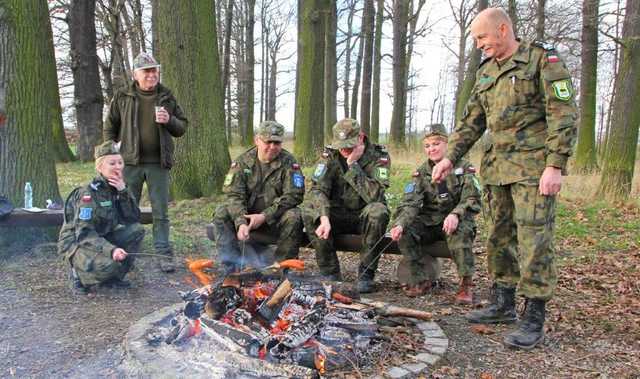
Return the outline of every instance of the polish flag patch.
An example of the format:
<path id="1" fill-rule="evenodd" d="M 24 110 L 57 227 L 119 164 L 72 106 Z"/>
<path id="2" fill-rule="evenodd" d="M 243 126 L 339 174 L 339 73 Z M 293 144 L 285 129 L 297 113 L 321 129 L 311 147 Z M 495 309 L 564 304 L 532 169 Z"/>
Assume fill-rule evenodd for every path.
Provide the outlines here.
<path id="1" fill-rule="evenodd" d="M 550 55 L 548 56 L 547 57 L 547 61 L 550 63 L 554 63 L 559 62 L 560 59 L 559 58 L 557 55 Z"/>

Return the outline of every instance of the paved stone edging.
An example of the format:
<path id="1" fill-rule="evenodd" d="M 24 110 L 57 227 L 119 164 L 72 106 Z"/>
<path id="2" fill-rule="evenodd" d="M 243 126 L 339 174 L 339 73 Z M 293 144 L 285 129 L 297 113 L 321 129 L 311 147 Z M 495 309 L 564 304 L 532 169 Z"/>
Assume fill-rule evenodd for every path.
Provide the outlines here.
<path id="1" fill-rule="evenodd" d="M 443 331 L 437 323 L 430 321 L 429 322 L 421 321 L 415 324 L 422 332 L 425 337 L 423 347 L 423 351 L 415 355 L 408 356 L 416 361 L 414 362 L 406 362 L 399 366 L 392 367 L 382 374 L 382 377 L 389 377 L 394 379 L 398 379 L 417 375 L 424 372 L 429 366 L 433 366 L 441 360 L 445 353 L 449 344 L 449 340 Z"/>

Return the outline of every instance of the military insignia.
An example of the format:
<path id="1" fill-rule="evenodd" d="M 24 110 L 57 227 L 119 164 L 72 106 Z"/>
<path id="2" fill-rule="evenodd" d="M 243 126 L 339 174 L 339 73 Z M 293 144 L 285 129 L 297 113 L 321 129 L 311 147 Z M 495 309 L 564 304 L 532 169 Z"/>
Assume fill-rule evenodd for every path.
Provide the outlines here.
<path id="1" fill-rule="evenodd" d="M 454 172 L 455 175 L 458 176 L 462 175 L 464 172 L 463 168 L 459 167 L 455 169 Z"/>
<path id="2" fill-rule="evenodd" d="M 82 220 L 86 221 L 91 219 L 92 217 L 92 211 L 93 209 L 89 207 L 82 207 L 81 209 L 80 207 L 79 218 L 81 220 Z"/>
<path id="3" fill-rule="evenodd" d="M 412 175 L 413 177 L 417 177 L 421 175 L 420 174 L 418 171 L 414 171 Z"/>
<path id="4" fill-rule="evenodd" d="M 231 164 L 231 168 L 233 168 L 237 167 L 238 163 L 235 161 L 234 160 Z"/>
<path id="5" fill-rule="evenodd" d="M 466 168 L 465 173 L 470 174 L 475 174 L 476 172 L 476 168 L 472 166 L 470 166 Z"/>
<path id="6" fill-rule="evenodd" d="M 385 165 L 387 165 L 389 162 L 389 158 L 385 157 L 381 157 L 380 159 L 379 157 L 379 163 Z"/>
<path id="7" fill-rule="evenodd" d="M 244 174 L 249 175 L 253 174 L 251 173 L 253 172 L 249 169 L 245 169 L 243 170 Z"/>
<path id="8" fill-rule="evenodd" d="M 83 195 L 82 198 L 82 202 L 87 203 L 91 202 L 91 198 L 92 199 L 90 195 Z"/>
<path id="9" fill-rule="evenodd" d="M 300 165 L 296 163 L 293 163 L 292 165 L 292 169 L 297 170 L 301 169 L 300 168 Z"/>
<path id="10" fill-rule="evenodd" d="M 339 138 L 344 140 L 345 138 L 346 140 L 346 133 L 344 132 L 340 132 L 339 134 Z"/>
<path id="11" fill-rule="evenodd" d="M 293 174 L 292 178 L 294 187 L 299 188 L 303 188 L 304 186 L 304 177 L 299 173 L 297 172 Z"/>
<path id="12" fill-rule="evenodd" d="M 551 54 L 549 55 L 547 55 L 547 62 L 550 63 L 556 63 L 560 61 L 559 57 L 557 55 Z"/>
<path id="13" fill-rule="evenodd" d="M 389 173 L 387 168 L 382 167 L 378 167 L 376 170 L 376 175 L 379 179 L 383 180 L 387 180 L 389 177 Z"/>
<path id="14" fill-rule="evenodd" d="M 108 201 L 102 201 L 98 204 L 100 204 L 100 206 L 105 207 L 110 207 L 112 206 L 112 202 L 110 200 Z"/>
<path id="15" fill-rule="evenodd" d="M 315 171 L 314 172 L 313 177 L 317 179 L 323 176 L 326 170 L 326 165 L 323 163 L 319 163 L 316 167 Z"/>
<path id="16" fill-rule="evenodd" d="M 407 184 L 406 185 L 404 188 L 404 193 L 413 193 L 415 189 L 415 183 L 412 182 Z"/>
<path id="17" fill-rule="evenodd" d="M 569 79 L 565 79 L 561 80 L 555 81 L 551 84 L 557 99 L 564 101 L 570 100 L 572 97 L 572 93 L 571 84 Z"/>
<path id="18" fill-rule="evenodd" d="M 232 183 L 233 177 L 233 173 L 228 173 L 225 177 L 224 184 L 222 185 L 227 186 L 228 186 Z"/>
<path id="19" fill-rule="evenodd" d="M 322 157 L 326 159 L 327 158 L 329 157 L 329 153 L 325 151 L 322 153 Z"/>
<path id="20" fill-rule="evenodd" d="M 479 84 L 482 85 L 489 83 L 493 81 L 493 78 L 488 76 L 484 76 L 479 79 Z"/>

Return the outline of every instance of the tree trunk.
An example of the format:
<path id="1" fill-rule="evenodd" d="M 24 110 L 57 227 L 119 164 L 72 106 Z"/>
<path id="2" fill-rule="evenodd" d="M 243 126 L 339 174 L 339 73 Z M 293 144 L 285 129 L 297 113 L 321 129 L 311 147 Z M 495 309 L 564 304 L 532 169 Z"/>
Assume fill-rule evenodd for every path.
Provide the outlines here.
<path id="1" fill-rule="evenodd" d="M 116 90 L 128 86 L 132 79 L 130 75 L 128 75 L 125 66 L 125 55 L 124 42 L 122 36 L 122 31 L 120 19 L 120 13 L 124 5 L 124 0 L 109 0 L 108 9 L 108 16 L 106 22 L 107 29 L 111 40 L 111 52 L 112 56 L 111 63 L 111 69 L 113 88 Z"/>
<path id="2" fill-rule="evenodd" d="M 508 0 L 508 7 L 507 12 L 512 21 L 513 25 L 513 30 L 515 35 L 518 36 L 518 25 L 519 21 L 518 18 L 517 5 L 517 1 L 515 0 Z"/>
<path id="3" fill-rule="evenodd" d="M 384 17 L 384 0 L 377 0 L 377 9 L 375 23 L 374 50 L 373 67 L 372 90 L 371 124 L 369 137 L 375 142 L 379 142 L 379 132 L 380 92 L 380 87 L 381 65 L 382 55 L 381 51 L 382 29 Z"/>
<path id="4" fill-rule="evenodd" d="M 350 118 L 357 119 L 358 97 L 361 78 L 361 73 L 364 45 L 364 43 L 361 32 L 357 39 L 359 43 L 358 53 L 356 59 L 356 67 L 354 75 L 354 84 L 351 92 L 350 113 Z"/>
<path id="5" fill-rule="evenodd" d="M 350 92 L 351 54 L 352 50 L 351 39 L 353 35 L 353 21 L 355 10 L 355 1 L 351 1 L 348 11 L 347 24 L 347 33 L 345 39 L 345 61 L 343 83 L 343 100 L 344 118 L 350 118 Z"/>
<path id="6" fill-rule="evenodd" d="M 536 39 L 539 41 L 544 41 L 545 37 L 544 33 L 545 29 L 545 10 L 546 0 L 538 0 L 536 10 Z M 584 21 L 584 14 L 583 19 Z"/>
<path id="7" fill-rule="evenodd" d="M 481 51 L 473 45 L 473 49 L 467 67 L 465 79 L 456 102 L 456 107 L 455 116 L 456 122 L 460 120 L 461 117 L 476 80 L 476 72 L 479 66 L 481 58 Z M 479 0 L 478 5 L 478 13 L 480 12 L 488 7 L 488 0 Z"/>
<path id="8" fill-rule="evenodd" d="M 244 97 L 246 116 L 244 120 L 246 124 L 244 126 L 245 134 L 241 137 L 244 146 L 249 146 L 253 144 L 254 134 L 253 127 L 254 105 L 254 69 L 255 61 L 254 46 L 255 6 L 256 0 L 246 0 L 245 49 L 245 72 L 246 77 L 245 88 L 245 97 Z"/>
<path id="9" fill-rule="evenodd" d="M 226 100 L 227 104 L 225 122 L 225 128 L 227 135 L 228 144 L 232 145 L 231 120 L 230 89 L 229 81 L 230 77 L 230 61 L 231 53 L 230 49 L 231 43 L 231 36 L 233 27 L 232 23 L 233 19 L 233 0 L 227 0 L 227 6 L 225 14 L 224 40 L 223 77 L 223 104 Z"/>
<path id="10" fill-rule="evenodd" d="M 306 163 L 314 161 L 323 144 L 324 87 L 323 83 L 325 46 L 324 45 L 324 35 L 325 29 L 323 12 L 328 10 L 328 2 L 321 0 L 307 0 L 299 3 L 298 58 L 297 84 L 294 128 L 295 136 L 294 153 L 301 162 Z"/>
<path id="11" fill-rule="evenodd" d="M 583 15 L 581 61 L 580 94 L 580 118 L 578 130 L 578 138 L 576 150 L 575 167 L 578 172 L 586 173 L 598 168 L 597 167 L 595 135 L 596 121 L 597 70 L 598 46 L 598 14 L 599 0 L 583 0 Z"/>
<path id="12" fill-rule="evenodd" d="M 189 128 L 182 138 L 177 139 L 175 159 L 176 163 L 172 171 L 172 193 L 177 198 L 191 198 L 210 195 L 219 191 L 230 163 L 229 153 L 224 132 L 224 114 L 223 103 L 219 100 L 223 95 L 222 83 L 220 76 L 214 7 L 212 2 L 176 2 L 169 0 L 158 0 L 159 59 L 163 68 L 163 80 L 173 92 L 189 119 Z"/>
<path id="13" fill-rule="evenodd" d="M 54 78 L 55 69 L 54 49 L 49 19 L 47 2 L 43 0 L 5 0 L 0 3 L 0 194 L 6 195 L 17 208 L 24 205 L 23 191 L 26 182 L 31 182 L 33 189 L 33 206 L 44 207 L 46 198 L 57 202 L 61 201 L 53 156 L 51 120 L 61 117 L 53 104 L 59 101 L 57 82 Z"/>
<path id="14" fill-rule="evenodd" d="M 406 0 L 393 0 L 393 71 L 392 75 L 393 79 L 393 104 L 390 131 L 390 141 L 391 145 L 398 147 L 404 146 L 405 142 L 406 103 L 407 81 L 406 50 L 407 38 L 408 9 Z"/>
<path id="15" fill-rule="evenodd" d="M 76 126 L 79 133 L 79 138 L 77 144 L 77 156 L 82 161 L 92 161 L 94 157 L 94 147 L 101 142 L 103 101 L 99 72 L 96 46 L 95 9 L 95 0 L 73 0 L 70 7 L 69 16 L 70 54 L 74 83 L 74 103 L 76 111 Z"/>
<path id="16" fill-rule="evenodd" d="M 278 66 L 276 56 L 274 51 L 271 59 L 271 63 L 269 67 L 270 72 L 269 73 L 268 93 L 267 112 L 266 116 L 266 120 L 276 120 L 276 116 L 277 102 L 277 72 Z"/>
<path id="17" fill-rule="evenodd" d="M 637 106 L 637 100 L 640 95 L 640 35 L 640 1 L 634 0 L 628 0 L 626 7 L 621 42 L 621 52 L 620 63 L 616 80 L 616 95 L 613 105 L 614 110 L 610 133 L 603 162 L 602 175 L 598 190 L 598 194 L 610 200 L 622 200 L 629 197 L 634 170 L 640 121 L 640 110 Z"/>
<path id="18" fill-rule="evenodd" d="M 362 25 L 362 35 L 364 46 L 362 82 L 362 88 L 361 107 L 359 120 L 362 128 L 368 136 L 370 133 L 370 119 L 372 70 L 373 54 L 373 33 L 375 18 L 374 0 L 364 0 L 363 18 Z"/>
<path id="19" fill-rule="evenodd" d="M 337 121 L 337 63 L 336 54 L 337 16 L 336 0 L 329 0 L 329 9 L 326 14 L 325 33 L 324 81 L 324 144 L 330 144 L 332 136 L 332 127 Z"/>

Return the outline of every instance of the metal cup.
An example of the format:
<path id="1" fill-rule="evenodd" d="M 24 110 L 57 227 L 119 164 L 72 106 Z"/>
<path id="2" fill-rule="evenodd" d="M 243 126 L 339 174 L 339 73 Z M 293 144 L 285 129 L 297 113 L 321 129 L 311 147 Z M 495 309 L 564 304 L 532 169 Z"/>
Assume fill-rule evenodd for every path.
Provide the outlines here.
<path id="1" fill-rule="evenodd" d="M 158 122 L 159 122 L 158 115 L 161 109 L 162 111 L 163 107 L 161 106 L 155 106 L 155 121 Z"/>

